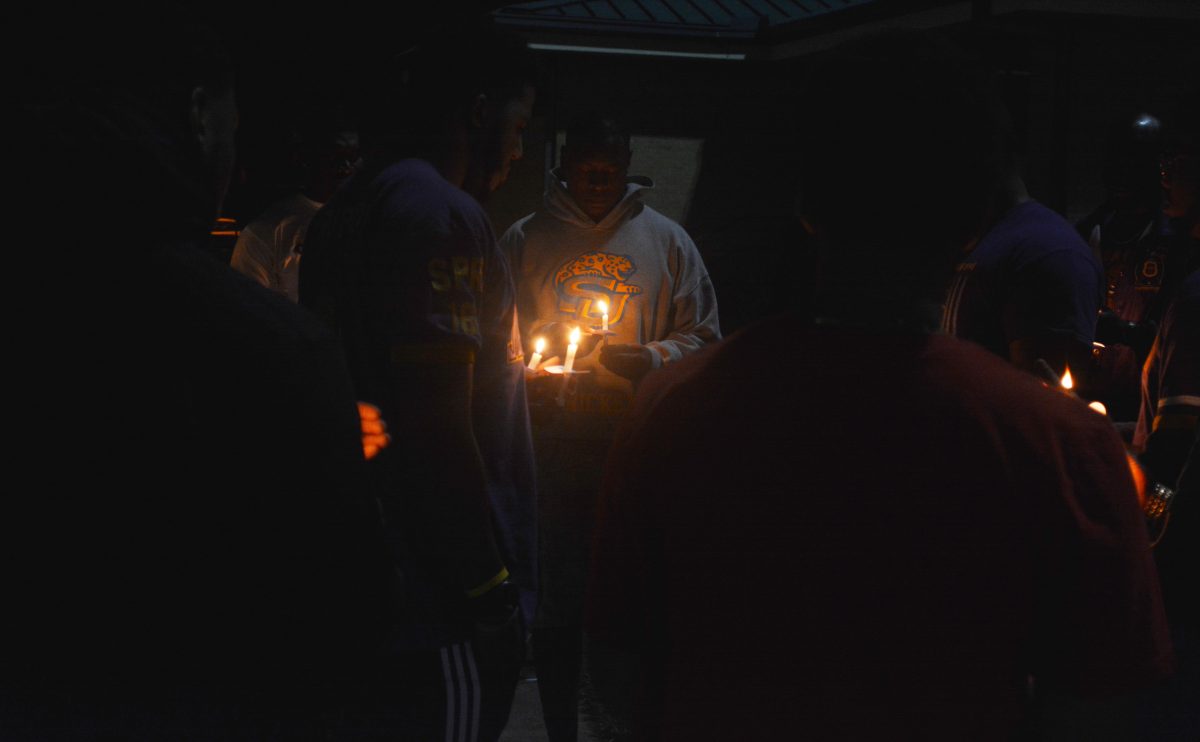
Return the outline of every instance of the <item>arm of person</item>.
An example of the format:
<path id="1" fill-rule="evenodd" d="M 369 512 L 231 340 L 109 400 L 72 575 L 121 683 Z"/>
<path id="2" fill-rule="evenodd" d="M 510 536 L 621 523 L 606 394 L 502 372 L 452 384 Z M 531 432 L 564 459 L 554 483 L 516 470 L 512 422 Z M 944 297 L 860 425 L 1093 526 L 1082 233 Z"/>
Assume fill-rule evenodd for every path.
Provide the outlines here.
<path id="1" fill-rule="evenodd" d="M 1175 488 L 1188 457 L 1200 423 L 1200 291 L 1195 295 L 1181 295 L 1169 307 L 1143 370 L 1143 403 L 1139 428 L 1146 435 L 1140 460 L 1153 481 Z M 1200 280 L 1194 278 L 1190 280 L 1194 292 Z"/>
<path id="2" fill-rule="evenodd" d="M 671 299 L 670 324 L 666 335 L 646 344 L 659 356 L 655 361 L 655 367 L 680 360 L 683 356 L 696 351 L 704 346 L 721 338 L 716 297 L 714 288 L 699 252 L 695 245 L 687 235 L 683 234 L 677 247 L 680 270 L 676 288 Z"/>
<path id="3" fill-rule="evenodd" d="M 679 287 L 671 297 L 669 327 L 665 336 L 646 343 L 606 345 L 601 350 L 600 362 L 612 372 L 637 382 L 648 372 L 680 359 L 721 338 L 715 291 L 698 251 L 685 233 L 676 249 L 678 254 L 676 261 L 680 268 L 676 283 Z"/>
<path id="4" fill-rule="evenodd" d="M 271 288 L 271 280 L 275 270 L 271 246 L 248 227 L 241 230 L 236 243 L 231 259 L 231 267 L 254 280 L 266 288 Z"/>

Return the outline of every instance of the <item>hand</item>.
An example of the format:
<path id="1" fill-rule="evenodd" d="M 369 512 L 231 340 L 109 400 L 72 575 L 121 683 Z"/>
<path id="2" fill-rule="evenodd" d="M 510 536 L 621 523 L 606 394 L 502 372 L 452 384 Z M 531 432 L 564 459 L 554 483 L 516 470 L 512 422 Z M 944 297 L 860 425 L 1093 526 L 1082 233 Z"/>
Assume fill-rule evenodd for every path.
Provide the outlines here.
<path id="1" fill-rule="evenodd" d="M 387 431 L 387 424 L 378 408 L 366 402 L 358 401 L 357 405 L 361 423 L 362 444 L 365 459 L 370 460 L 391 443 L 391 438 Z"/>
<path id="2" fill-rule="evenodd" d="M 654 350 L 646 346 L 635 344 L 618 344 L 602 346 L 600 357 L 600 364 L 614 373 L 632 381 L 638 381 L 653 368 L 653 356 Z"/>

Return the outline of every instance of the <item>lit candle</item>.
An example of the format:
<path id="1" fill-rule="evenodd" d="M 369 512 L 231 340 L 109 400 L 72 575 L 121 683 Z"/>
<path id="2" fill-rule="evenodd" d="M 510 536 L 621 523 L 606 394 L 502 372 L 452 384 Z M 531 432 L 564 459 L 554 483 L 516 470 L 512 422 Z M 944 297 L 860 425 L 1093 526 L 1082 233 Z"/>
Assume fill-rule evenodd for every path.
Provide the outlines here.
<path id="1" fill-rule="evenodd" d="M 542 352 L 545 347 L 545 339 L 540 337 L 535 340 L 535 351 L 528 365 L 529 370 L 536 370 L 542 359 Z"/>
<path id="2" fill-rule="evenodd" d="M 572 373 L 573 366 L 581 336 L 580 329 L 577 327 L 572 329 L 569 338 L 569 342 L 564 370 L 564 374 L 568 374 Z"/>
<path id="3" fill-rule="evenodd" d="M 1088 406 L 1095 411 L 1103 415 L 1107 415 L 1107 411 L 1105 406 L 1102 402 L 1098 401 L 1091 401 Z"/>
<path id="4" fill-rule="evenodd" d="M 598 308 L 602 315 L 602 332 L 607 333 L 609 330 L 609 324 L 608 305 L 606 301 L 600 300 L 598 303 Z"/>
<path id="5" fill-rule="evenodd" d="M 1062 378 L 1061 383 L 1062 388 L 1069 391 L 1073 389 L 1074 383 L 1068 366 Z"/>

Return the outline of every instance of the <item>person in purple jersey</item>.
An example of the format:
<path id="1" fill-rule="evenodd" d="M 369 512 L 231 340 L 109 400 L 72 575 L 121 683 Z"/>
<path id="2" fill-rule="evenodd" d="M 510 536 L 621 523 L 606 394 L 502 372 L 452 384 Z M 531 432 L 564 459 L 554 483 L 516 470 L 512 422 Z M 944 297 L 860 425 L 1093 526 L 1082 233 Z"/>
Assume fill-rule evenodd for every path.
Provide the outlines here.
<path id="1" fill-rule="evenodd" d="M 1163 287 L 1174 297 L 1164 314 L 1142 374 L 1142 407 L 1133 441 L 1152 488 L 1148 512 L 1152 535 L 1156 540 L 1154 555 L 1161 575 L 1164 600 L 1178 654 L 1178 674 L 1144 702 L 1145 728 L 1154 730 L 1154 739 L 1190 741 L 1200 737 L 1200 642 L 1200 600 L 1196 588 L 1196 566 L 1200 561 L 1200 489 L 1196 486 L 1200 468 L 1200 162 L 1197 138 L 1200 134 L 1200 111 L 1194 95 L 1168 122 L 1168 148 L 1162 160 L 1162 184 L 1166 197 L 1165 214 L 1173 220 L 1175 267 L 1191 267 L 1183 282 Z M 1158 514 L 1166 496 L 1166 512 Z"/>
<path id="2" fill-rule="evenodd" d="M 946 298 L 942 327 L 946 333 L 979 344 L 1022 369 L 1036 373 L 1042 359 L 1060 375 L 1069 367 L 1079 383 L 1090 365 L 1097 319 L 1102 299 L 1103 276 L 1100 261 L 1067 220 L 1030 198 L 1011 158 L 1008 171 L 992 200 L 989 229 L 961 260 Z"/>
<path id="3" fill-rule="evenodd" d="M 1106 419 L 978 346 L 938 333 L 938 303 L 964 246 L 981 232 L 1002 166 L 1001 130 L 973 68 L 928 38 L 899 36 L 843 48 L 814 70 L 804 98 L 812 113 L 802 130 L 805 220 L 820 242 L 823 278 L 815 322 L 793 313 L 755 325 L 646 379 L 611 455 L 601 498 L 588 599 L 589 673 L 598 697 L 643 740 L 1011 740 L 1030 730 L 1030 685 L 1059 725 L 1075 724 L 1055 739 L 1127 739 L 1111 699 L 1160 678 L 1170 670 L 1170 648 L 1144 526 L 1120 440 Z M 848 194 L 868 185 L 879 197 L 869 218 Z M 1062 714 L 1078 702 L 1088 713 Z"/>
<path id="4" fill-rule="evenodd" d="M 483 30 L 432 39 L 402 60 L 406 70 L 383 82 L 398 88 L 363 125 L 366 164 L 312 221 L 301 271 L 300 301 L 331 321 L 341 338 L 359 396 L 381 408 L 395 442 L 372 462 L 397 565 L 405 580 L 403 615 L 375 682 L 364 688 L 357 714 L 348 715 L 347 738 L 388 733 L 399 739 L 496 740 L 506 724 L 525 647 L 525 627 L 536 603 L 536 504 L 521 347 L 516 331 L 513 278 L 479 201 L 505 182 L 512 162 L 522 156 L 521 134 L 531 115 L 534 93 L 523 46 Z"/>

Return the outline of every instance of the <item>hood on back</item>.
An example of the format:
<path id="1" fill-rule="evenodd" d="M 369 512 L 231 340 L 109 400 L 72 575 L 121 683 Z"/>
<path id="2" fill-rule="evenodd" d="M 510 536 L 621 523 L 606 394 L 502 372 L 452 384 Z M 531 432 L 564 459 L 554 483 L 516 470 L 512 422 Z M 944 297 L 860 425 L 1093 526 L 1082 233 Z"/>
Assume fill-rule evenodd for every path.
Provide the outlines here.
<path id="1" fill-rule="evenodd" d="M 605 230 L 614 228 L 639 212 L 643 206 L 641 199 L 641 191 L 654 188 L 653 180 L 644 176 L 627 176 L 625 193 L 615 206 L 598 223 L 585 214 L 568 191 L 558 167 L 547 172 L 544 196 L 545 209 L 555 217 L 570 224 L 587 229 Z"/>

